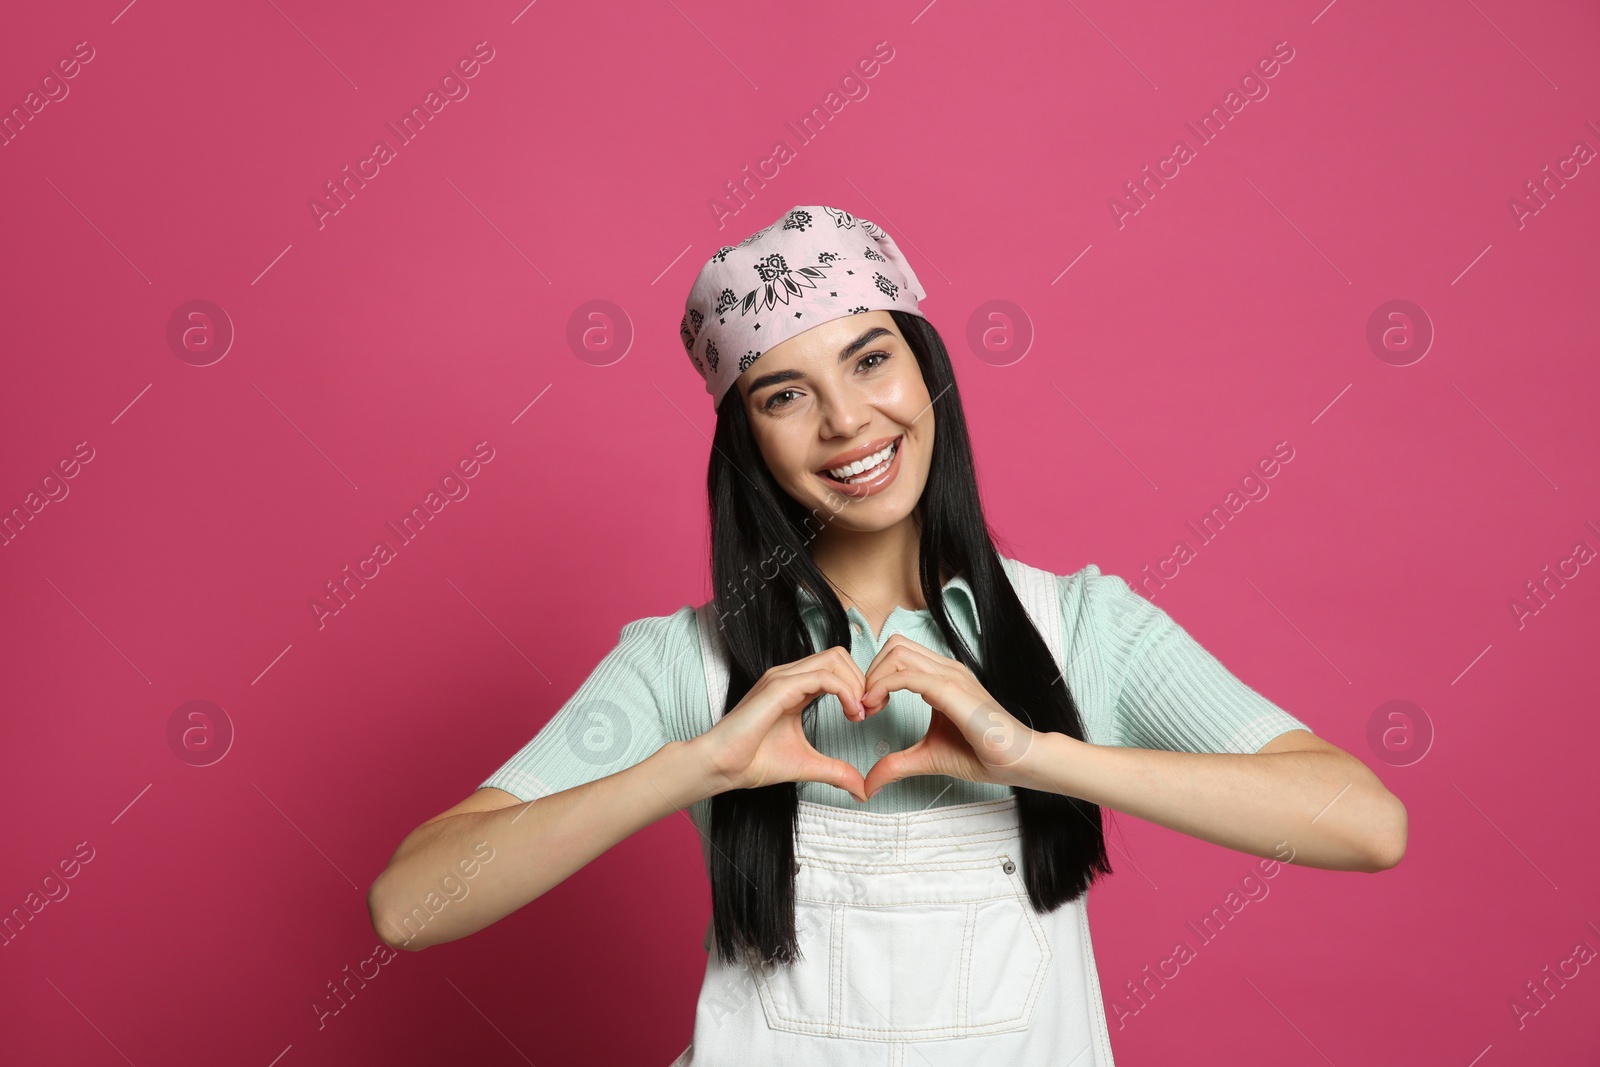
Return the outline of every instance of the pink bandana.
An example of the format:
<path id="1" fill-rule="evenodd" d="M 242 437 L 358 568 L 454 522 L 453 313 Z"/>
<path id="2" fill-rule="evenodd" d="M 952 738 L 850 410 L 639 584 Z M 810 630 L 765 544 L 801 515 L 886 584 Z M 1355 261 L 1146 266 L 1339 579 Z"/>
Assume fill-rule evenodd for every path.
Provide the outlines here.
<path id="1" fill-rule="evenodd" d="M 922 316 L 917 303 L 927 295 L 890 235 L 868 220 L 827 206 L 795 206 L 781 218 L 733 246 L 724 246 L 704 264 L 690 291 L 679 335 L 716 406 L 737 378 L 768 349 L 825 321 L 868 311 L 897 309 Z"/>

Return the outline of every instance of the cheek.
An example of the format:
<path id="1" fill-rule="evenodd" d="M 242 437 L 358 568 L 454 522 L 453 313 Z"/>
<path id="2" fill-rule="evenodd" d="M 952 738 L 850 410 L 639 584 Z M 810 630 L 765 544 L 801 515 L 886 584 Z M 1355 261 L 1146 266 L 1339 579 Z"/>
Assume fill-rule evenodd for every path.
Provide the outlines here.
<path id="1" fill-rule="evenodd" d="M 797 435 L 779 432 L 769 434 L 758 442 L 769 469 L 780 483 L 796 484 L 804 480 L 809 473 L 807 443 Z"/>
<path id="2" fill-rule="evenodd" d="M 928 404 L 929 393 L 920 371 L 913 361 L 908 365 L 903 363 L 898 373 L 885 379 L 882 384 L 882 396 L 887 400 L 891 400 L 898 405 L 910 408 L 903 414 L 908 418 L 914 416 Z"/>
<path id="3" fill-rule="evenodd" d="M 920 380 L 911 382 L 899 382 L 886 391 L 879 403 L 880 407 L 899 423 L 908 427 L 914 427 L 919 436 L 928 436 L 931 432 L 934 412 L 930 397 Z"/>

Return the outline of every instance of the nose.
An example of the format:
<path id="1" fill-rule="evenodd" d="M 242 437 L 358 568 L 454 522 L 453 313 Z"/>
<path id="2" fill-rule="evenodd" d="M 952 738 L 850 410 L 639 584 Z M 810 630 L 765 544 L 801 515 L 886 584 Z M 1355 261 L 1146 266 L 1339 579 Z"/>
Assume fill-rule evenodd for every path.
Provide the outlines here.
<path id="1" fill-rule="evenodd" d="M 833 383 L 819 390 L 819 403 L 823 431 L 830 436 L 853 437 L 872 418 L 873 410 L 866 392 L 847 383 Z"/>

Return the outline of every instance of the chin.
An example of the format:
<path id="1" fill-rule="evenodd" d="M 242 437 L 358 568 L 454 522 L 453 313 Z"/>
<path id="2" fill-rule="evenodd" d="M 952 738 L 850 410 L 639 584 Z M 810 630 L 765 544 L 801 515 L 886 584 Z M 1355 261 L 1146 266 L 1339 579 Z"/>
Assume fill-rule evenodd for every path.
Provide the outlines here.
<path id="1" fill-rule="evenodd" d="M 897 486 L 890 492 L 860 501 L 848 500 L 828 494 L 814 504 L 818 513 L 831 513 L 831 525 L 854 532 L 869 533 L 889 529 L 903 522 L 914 512 L 922 494 L 923 484 L 917 484 L 914 499 L 907 499 L 903 494 L 904 486 Z"/>

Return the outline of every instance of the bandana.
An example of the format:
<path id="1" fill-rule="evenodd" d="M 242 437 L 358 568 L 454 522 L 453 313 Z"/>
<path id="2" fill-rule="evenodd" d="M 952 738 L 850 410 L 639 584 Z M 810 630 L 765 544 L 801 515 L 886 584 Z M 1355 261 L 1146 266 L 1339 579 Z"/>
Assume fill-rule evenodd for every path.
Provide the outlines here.
<path id="1" fill-rule="evenodd" d="M 680 329 L 681 340 L 716 407 L 737 378 L 768 349 L 823 322 L 868 311 L 896 309 L 922 316 L 917 303 L 927 295 L 892 238 L 871 221 L 828 206 L 795 206 L 777 220 L 733 246 L 722 246 L 703 266 L 690 291 Z"/>

